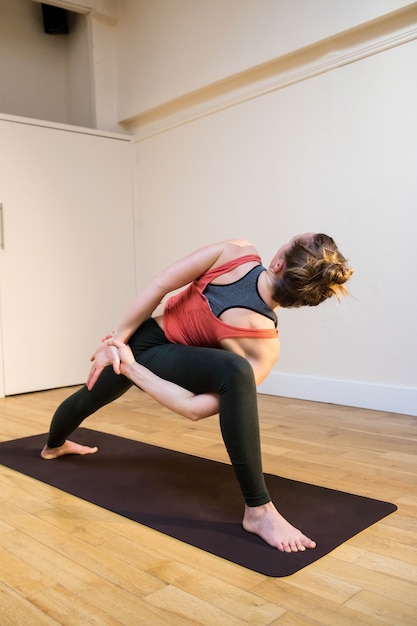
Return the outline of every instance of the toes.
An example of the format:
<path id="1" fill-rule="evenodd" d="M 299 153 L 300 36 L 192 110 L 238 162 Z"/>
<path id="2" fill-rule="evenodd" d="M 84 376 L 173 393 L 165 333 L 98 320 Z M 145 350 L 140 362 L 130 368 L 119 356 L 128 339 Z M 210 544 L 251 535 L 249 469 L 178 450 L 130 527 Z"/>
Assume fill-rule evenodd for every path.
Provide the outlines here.
<path id="1" fill-rule="evenodd" d="M 310 540 L 306 537 L 292 541 L 286 542 L 280 542 L 276 547 L 282 552 L 289 553 L 304 552 L 308 548 L 316 548 L 316 543 Z"/>
<path id="2" fill-rule="evenodd" d="M 282 547 L 282 551 L 286 553 L 291 553 L 297 551 L 296 545 L 291 542 L 283 542 L 281 543 Z"/>

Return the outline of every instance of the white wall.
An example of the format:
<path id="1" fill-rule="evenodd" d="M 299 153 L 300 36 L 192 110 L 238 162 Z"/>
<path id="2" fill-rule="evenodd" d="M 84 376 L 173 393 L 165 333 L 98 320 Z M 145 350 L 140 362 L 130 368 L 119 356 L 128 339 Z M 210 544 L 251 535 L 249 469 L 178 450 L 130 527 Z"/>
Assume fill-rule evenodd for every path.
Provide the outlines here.
<path id="1" fill-rule="evenodd" d="M 117 88 L 120 120 L 133 118 L 139 114 L 185 94 L 295 51 L 411 4 L 404 0 L 136 0 L 124 0 L 121 10 L 121 19 L 117 25 L 118 51 Z"/>
<path id="2" fill-rule="evenodd" d="M 136 140 L 136 202 L 139 278 L 144 281 L 158 268 L 201 244 L 229 237 L 248 237 L 256 244 L 267 262 L 279 245 L 297 232 L 317 230 L 331 233 L 356 270 L 350 286 L 351 296 L 340 304 L 329 302 L 316 309 L 280 312 L 282 352 L 278 365 L 261 389 L 266 392 L 417 415 L 417 341 L 414 329 L 417 311 L 415 238 L 417 189 L 414 170 L 417 144 L 417 84 L 415 80 L 417 49 L 413 23 L 407 33 L 399 31 L 385 34 L 386 45 L 372 41 L 374 54 L 368 55 L 364 40 L 357 61 L 335 66 L 258 95 L 196 117 L 184 115 L 180 122 L 147 133 L 140 128 Z"/>
<path id="3" fill-rule="evenodd" d="M 68 13 L 70 33 L 66 35 L 45 35 L 40 3 L 29 0 L 0 0 L 0 113 L 56 122 L 92 127 L 94 122 L 90 86 L 90 70 L 88 40 L 86 17 L 75 13 Z"/>
<path id="4" fill-rule="evenodd" d="M 26 123 L 20 118 L 3 119 L 2 113 L 0 119 L 0 200 L 3 204 L 4 248 L 0 250 L 0 360 L 4 369 L 4 392 L 9 395 L 48 388 L 78 384 L 84 381 L 89 369 L 89 357 L 100 339 L 115 322 L 135 292 L 133 214 L 131 186 L 132 143 L 124 136 L 90 131 L 69 126 L 37 123 L 32 120 Z M 46 329 L 49 341 L 45 347 L 41 328 Z M 20 354 L 23 348 L 27 353 L 23 363 Z"/>

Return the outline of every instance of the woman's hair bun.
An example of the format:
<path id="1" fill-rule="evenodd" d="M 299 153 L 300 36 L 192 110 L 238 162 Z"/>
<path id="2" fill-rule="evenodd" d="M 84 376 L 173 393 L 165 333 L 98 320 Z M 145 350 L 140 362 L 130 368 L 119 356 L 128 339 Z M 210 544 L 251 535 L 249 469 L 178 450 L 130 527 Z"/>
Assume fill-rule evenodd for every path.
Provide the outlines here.
<path id="1" fill-rule="evenodd" d="M 348 265 L 347 261 L 338 249 L 333 239 L 327 235 L 320 233 L 314 235 L 310 238 L 299 237 L 285 256 L 285 269 L 277 281 L 275 288 L 274 298 L 281 306 L 286 307 L 315 306 L 327 299 L 334 296 L 338 298 L 347 294 L 344 284 L 354 272 Z"/>

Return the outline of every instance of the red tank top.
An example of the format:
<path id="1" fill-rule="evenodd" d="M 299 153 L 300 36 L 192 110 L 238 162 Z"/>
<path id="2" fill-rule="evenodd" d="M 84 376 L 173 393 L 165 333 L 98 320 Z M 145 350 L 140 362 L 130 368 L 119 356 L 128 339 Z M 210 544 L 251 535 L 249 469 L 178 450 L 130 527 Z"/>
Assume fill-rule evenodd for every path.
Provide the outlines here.
<path id="1" fill-rule="evenodd" d="M 164 332 L 168 340 L 174 343 L 204 347 L 219 347 L 221 339 L 239 337 L 256 338 L 277 338 L 278 334 L 277 329 L 255 329 L 235 327 L 221 321 L 214 315 L 203 292 L 207 284 L 219 276 L 232 270 L 242 264 L 252 261 L 262 262 L 258 255 L 245 255 L 209 270 L 181 292 L 171 297 L 166 303 L 164 311 Z"/>

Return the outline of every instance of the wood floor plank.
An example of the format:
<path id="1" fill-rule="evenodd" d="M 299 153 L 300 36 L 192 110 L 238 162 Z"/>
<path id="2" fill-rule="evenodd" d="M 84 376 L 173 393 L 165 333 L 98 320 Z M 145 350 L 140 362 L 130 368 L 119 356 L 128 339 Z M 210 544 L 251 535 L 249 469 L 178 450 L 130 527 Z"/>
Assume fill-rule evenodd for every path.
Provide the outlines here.
<path id="1" fill-rule="evenodd" d="M 414 564 L 406 563 L 398 559 L 381 554 L 377 554 L 371 550 L 365 552 L 357 561 L 358 565 L 374 571 L 387 574 L 394 577 L 417 585 L 417 569 Z"/>
<path id="2" fill-rule="evenodd" d="M 209 576 L 200 572 L 196 572 L 194 568 L 171 561 L 166 561 L 152 568 L 152 573 L 162 579 L 167 583 L 193 595 L 201 600 L 227 612 L 234 617 L 255 625 L 267 625 L 286 611 L 275 603 L 267 602 L 254 593 L 239 589 L 233 584 L 218 580 L 215 576 Z"/>
<path id="3" fill-rule="evenodd" d="M 135 594 L 142 595 L 156 590 L 163 586 L 162 582 L 143 571 L 139 571 L 113 555 L 101 551 L 99 547 L 93 546 L 79 539 L 71 533 L 52 526 L 34 515 L 29 528 L 23 517 L 14 517 L 14 524 L 20 534 L 39 543 L 43 548 L 52 550 L 63 558 L 67 558 L 93 575 L 99 576 Z"/>
<path id="4" fill-rule="evenodd" d="M 266 599 L 273 601 L 279 601 L 280 605 L 293 613 L 309 617 L 324 626 L 350 626 L 354 625 L 367 626 L 377 626 L 378 623 L 373 616 L 355 608 L 351 608 L 327 598 L 323 598 L 310 591 L 300 589 L 284 580 L 269 579 L 256 587 L 254 591 Z"/>
<path id="5" fill-rule="evenodd" d="M 64 587 L 57 586 L 33 597 L 32 600 L 35 605 L 41 607 L 44 612 L 48 612 L 63 626 L 78 626 L 86 624 L 95 624 L 102 626 L 138 626 L 138 624 L 146 624 L 158 626 L 165 626 L 176 623 L 169 620 L 163 611 L 148 604 L 141 599 L 119 587 L 102 580 L 96 579 L 90 585 L 79 590 L 76 594 Z"/>
<path id="6" fill-rule="evenodd" d="M 271 622 L 270 626 L 317 626 L 318 622 L 316 621 L 301 615 L 298 615 L 290 611 L 286 611 L 283 616 Z"/>
<path id="7" fill-rule="evenodd" d="M 60 621 L 56 621 L 37 607 L 30 601 L 0 581 L 0 620 L 1 626 L 35 626 L 57 626 L 63 623 Z"/>
<path id="8" fill-rule="evenodd" d="M 9 587 L 20 594 L 25 597 L 46 589 L 54 585 L 54 581 L 43 573 L 8 551 L 4 548 L 0 548 L 0 571 L 1 581 Z"/>
<path id="9" fill-rule="evenodd" d="M 326 570 L 306 568 L 296 573 L 287 579 L 287 584 L 292 586 L 302 591 L 306 591 L 319 597 L 330 600 L 335 603 L 342 604 L 362 589 L 352 580 L 349 581 L 340 576 L 336 577 L 328 575 Z"/>
<path id="10" fill-rule="evenodd" d="M 30 601 L 44 613 L 53 618 L 56 622 L 70 626 L 78 626 L 81 624 L 87 624 L 93 626 L 120 626 L 124 623 L 114 618 L 101 609 L 87 602 L 78 594 L 77 595 L 59 585 L 55 585 L 42 592 L 38 592 L 30 597 Z"/>
<path id="11" fill-rule="evenodd" d="M 354 586 L 358 589 L 378 593 L 383 589 L 385 596 L 408 606 L 413 607 L 417 610 L 417 600 L 416 587 L 413 583 L 397 577 L 361 566 L 357 563 L 340 562 L 334 555 L 330 555 L 316 564 L 315 571 L 322 573 L 324 576 L 333 578 L 337 580 L 342 580 Z"/>
<path id="12" fill-rule="evenodd" d="M 196 596 L 170 584 L 163 589 L 152 594 L 147 597 L 147 601 L 153 605 L 162 609 L 169 615 L 181 620 L 182 623 L 199 624 L 203 623 L 207 626 L 217 626 L 220 624 L 226 624 L 229 626 L 239 626 L 243 623 L 251 623 L 246 619 L 234 618 L 231 614 L 213 605 L 208 603 Z"/>
<path id="13" fill-rule="evenodd" d="M 393 622 L 393 615 L 397 616 L 395 623 L 402 626 L 415 626 L 416 622 L 416 609 L 392 599 L 383 594 L 362 590 L 347 602 L 346 606 L 353 608 L 376 619 L 381 624 L 386 624 L 392 626 Z"/>

